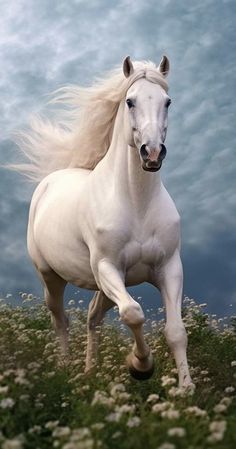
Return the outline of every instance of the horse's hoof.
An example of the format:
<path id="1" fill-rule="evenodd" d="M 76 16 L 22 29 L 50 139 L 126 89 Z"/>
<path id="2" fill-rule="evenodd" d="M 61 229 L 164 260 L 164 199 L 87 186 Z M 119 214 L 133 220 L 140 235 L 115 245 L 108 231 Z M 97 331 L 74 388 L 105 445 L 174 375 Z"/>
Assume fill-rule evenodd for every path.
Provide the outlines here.
<path id="1" fill-rule="evenodd" d="M 148 359 L 148 363 L 146 362 L 141 361 L 136 357 L 132 354 L 128 355 L 126 360 L 130 375 L 137 380 L 146 380 L 152 377 L 155 368 L 153 358 L 151 354 L 147 359 Z M 148 366 L 145 367 L 141 367 L 142 363 L 144 363 Z M 138 366 L 134 366 L 134 360 Z"/>
<path id="2" fill-rule="evenodd" d="M 139 371 L 137 370 L 133 367 L 129 367 L 129 372 L 131 376 L 137 380 L 146 380 L 153 376 L 154 370 L 154 363 L 153 366 L 147 371 Z"/>

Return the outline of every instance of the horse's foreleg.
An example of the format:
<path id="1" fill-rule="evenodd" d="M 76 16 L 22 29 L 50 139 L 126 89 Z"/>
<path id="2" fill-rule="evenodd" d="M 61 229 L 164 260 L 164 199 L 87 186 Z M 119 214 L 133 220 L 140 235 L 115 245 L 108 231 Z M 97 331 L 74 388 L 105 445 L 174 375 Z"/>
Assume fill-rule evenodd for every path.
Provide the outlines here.
<path id="1" fill-rule="evenodd" d="M 86 362 L 85 371 L 86 373 L 90 372 L 93 367 L 96 363 L 97 356 L 97 352 L 99 340 L 99 336 L 97 330 L 99 325 L 101 325 L 104 317 L 107 311 L 115 305 L 109 298 L 101 291 L 96 292 L 89 305 L 87 323 L 87 347 Z"/>
<path id="2" fill-rule="evenodd" d="M 164 267 L 162 273 L 161 279 L 159 282 L 159 286 L 161 294 L 166 310 L 166 323 L 164 332 L 167 342 L 173 353 L 177 365 L 179 380 L 179 387 L 186 387 L 192 384 L 188 366 L 186 353 L 187 345 L 187 334 L 182 320 L 181 313 L 183 278 L 183 274 L 182 265 L 179 253 L 177 250 L 172 257 Z"/>
<path id="3" fill-rule="evenodd" d="M 120 316 L 123 321 L 131 330 L 134 336 L 135 342 L 132 352 L 128 355 L 127 362 L 131 374 L 138 379 L 147 379 L 153 374 L 153 359 L 149 348 L 144 339 L 143 330 L 143 324 L 145 320 L 141 306 L 130 296 L 126 290 L 123 277 L 114 264 L 107 260 L 103 259 L 98 263 L 97 270 L 97 282 L 103 291 L 118 307 Z"/>
<path id="4" fill-rule="evenodd" d="M 39 274 L 44 284 L 44 294 L 46 303 L 51 313 L 51 317 L 52 323 L 54 327 L 59 338 L 63 355 L 67 354 L 68 346 L 68 324 L 69 324 L 67 316 L 65 314 L 63 304 L 63 298 L 64 290 L 66 285 L 66 281 L 59 276 L 52 270 L 41 273 L 40 271 Z"/>

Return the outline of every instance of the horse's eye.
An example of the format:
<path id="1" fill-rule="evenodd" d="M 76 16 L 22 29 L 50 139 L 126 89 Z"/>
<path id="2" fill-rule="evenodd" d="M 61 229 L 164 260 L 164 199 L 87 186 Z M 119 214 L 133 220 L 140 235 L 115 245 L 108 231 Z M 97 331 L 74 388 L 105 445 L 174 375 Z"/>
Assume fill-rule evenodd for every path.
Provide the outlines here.
<path id="1" fill-rule="evenodd" d="M 169 107 L 171 103 L 171 99 L 169 98 L 166 103 L 166 107 L 168 108 Z"/>
<path id="2" fill-rule="evenodd" d="M 133 107 L 134 107 L 134 105 L 131 99 L 127 99 L 126 102 L 127 105 L 129 109 Z"/>

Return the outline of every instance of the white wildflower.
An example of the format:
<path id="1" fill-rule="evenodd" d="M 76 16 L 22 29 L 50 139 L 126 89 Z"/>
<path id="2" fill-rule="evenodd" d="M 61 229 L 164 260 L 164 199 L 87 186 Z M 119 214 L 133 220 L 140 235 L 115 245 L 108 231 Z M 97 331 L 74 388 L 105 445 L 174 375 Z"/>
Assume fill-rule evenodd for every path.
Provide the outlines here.
<path id="1" fill-rule="evenodd" d="M 63 402 L 61 405 L 62 408 L 64 408 L 68 407 L 69 403 L 67 402 Z"/>
<path id="2" fill-rule="evenodd" d="M 47 372 L 46 375 L 47 378 L 51 378 L 55 376 L 56 372 L 54 371 L 49 371 L 51 372 Z"/>
<path id="3" fill-rule="evenodd" d="M 236 365 L 236 360 L 232 361 L 231 362 L 231 367 L 235 367 Z"/>
<path id="4" fill-rule="evenodd" d="M 207 437 L 207 441 L 211 443 L 214 443 L 222 440 L 224 436 L 224 434 L 220 432 L 215 432 L 213 433 L 209 436 Z"/>
<path id="5" fill-rule="evenodd" d="M 227 410 L 227 406 L 225 404 L 221 403 L 220 403 L 216 405 L 213 409 L 215 413 L 222 413 L 226 411 Z"/>
<path id="6" fill-rule="evenodd" d="M 91 439 L 88 439 L 81 441 L 74 443 L 76 442 L 71 442 L 71 441 L 62 446 L 62 449 L 93 449 L 94 447 L 94 440 L 90 438 Z"/>
<path id="7" fill-rule="evenodd" d="M 220 402 L 222 404 L 226 405 L 228 407 L 232 402 L 232 397 L 223 397 Z"/>
<path id="8" fill-rule="evenodd" d="M 169 402 L 167 401 L 165 402 L 164 402 L 153 405 L 152 410 L 154 413 L 158 413 L 163 411 L 166 410 L 172 406 L 173 405 Z"/>
<path id="9" fill-rule="evenodd" d="M 122 415 L 120 414 L 122 413 L 117 412 L 113 412 L 106 416 L 106 421 L 111 422 L 119 422 Z"/>
<path id="10" fill-rule="evenodd" d="M 208 377 L 204 377 L 202 380 L 202 382 L 206 383 L 211 381 L 212 380 Z"/>
<path id="11" fill-rule="evenodd" d="M 109 407 L 112 407 L 115 402 L 115 400 L 111 397 L 108 398 L 106 393 L 102 391 L 96 390 L 98 391 L 95 391 L 94 397 L 91 404 L 93 406 L 97 404 L 105 405 Z"/>
<path id="12" fill-rule="evenodd" d="M 45 424 L 45 428 L 49 429 L 50 430 L 51 430 L 57 427 L 59 423 L 59 421 L 57 420 L 55 421 L 49 421 Z"/>
<path id="13" fill-rule="evenodd" d="M 207 412 L 204 410 L 203 410 L 197 406 L 190 406 L 186 408 L 185 411 L 186 412 L 190 414 L 192 414 L 199 417 L 202 417 L 207 415 Z"/>
<path id="14" fill-rule="evenodd" d="M 222 421 L 212 421 L 209 425 L 209 430 L 212 432 L 220 433 L 224 433 L 226 429 L 227 424 L 225 420 L 220 420 Z"/>
<path id="15" fill-rule="evenodd" d="M 150 394 L 147 399 L 147 402 L 150 403 L 157 402 L 159 399 L 159 395 L 157 394 Z"/>
<path id="16" fill-rule="evenodd" d="M 87 427 L 82 427 L 80 428 L 75 429 L 72 431 L 72 435 L 70 437 L 70 441 L 74 442 L 78 441 L 83 440 L 86 438 L 92 437 L 91 436 L 91 432 L 89 428 Z"/>
<path id="17" fill-rule="evenodd" d="M 28 293 L 22 293 L 21 296 L 22 299 L 26 299 L 28 295 L 26 294 Z"/>
<path id="18" fill-rule="evenodd" d="M 115 410 L 120 413 L 122 414 L 123 413 L 130 413 L 134 412 L 136 407 L 135 404 L 130 405 L 128 404 L 124 404 L 121 406 L 116 406 Z"/>
<path id="19" fill-rule="evenodd" d="M 95 423 L 91 425 L 91 428 L 95 430 L 100 430 L 104 428 L 105 426 L 105 424 L 101 422 L 97 422 L 99 423 Z"/>
<path id="20" fill-rule="evenodd" d="M 111 395 L 113 396 L 117 396 L 118 393 L 118 396 L 120 392 L 125 392 L 125 388 L 124 384 L 120 383 L 113 385 L 110 391 Z"/>
<path id="21" fill-rule="evenodd" d="M 177 427 L 169 429 L 167 433 L 168 433 L 169 436 L 173 436 L 184 437 L 186 434 L 186 430 L 184 428 L 180 427 Z"/>
<path id="22" fill-rule="evenodd" d="M 45 345 L 45 349 L 54 349 L 54 343 L 50 342 Z"/>
<path id="23" fill-rule="evenodd" d="M 9 386 L 0 386 L 0 394 L 4 394 L 8 392 L 9 390 Z"/>
<path id="24" fill-rule="evenodd" d="M 21 368 L 17 368 L 15 372 L 17 377 L 25 377 L 26 373 L 26 370 Z"/>
<path id="25" fill-rule="evenodd" d="M 195 390 L 195 386 L 194 384 L 190 384 L 189 386 L 185 388 L 186 387 L 174 387 L 174 386 L 169 389 L 169 392 L 168 392 L 171 397 L 182 397 L 191 396 L 193 395 Z"/>
<path id="26" fill-rule="evenodd" d="M 22 385 L 30 385 L 30 383 L 25 377 L 21 376 L 18 376 L 16 377 L 14 382 L 17 384 Z"/>
<path id="27" fill-rule="evenodd" d="M 176 382 L 177 381 L 176 378 L 174 378 L 167 376 L 162 376 L 161 381 L 162 381 L 162 385 L 163 387 L 165 386 L 174 385 Z"/>
<path id="28" fill-rule="evenodd" d="M 36 434 L 40 433 L 42 428 L 40 427 L 42 426 L 36 425 L 35 425 L 29 429 L 28 432 L 29 434 L 33 434 L 37 433 Z"/>
<path id="29" fill-rule="evenodd" d="M 7 439 L 3 442 L 2 447 L 2 449 L 22 449 L 23 445 L 22 446 L 22 441 L 18 439 L 14 438 L 15 439 Z"/>
<path id="30" fill-rule="evenodd" d="M 225 393 L 228 394 L 233 393 L 235 390 L 236 389 L 232 386 L 227 387 L 225 389 Z"/>
<path id="31" fill-rule="evenodd" d="M 166 442 L 166 443 L 161 444 L 158 448 L 159 449 L 175 449 L 176 446 L 174 444 Z"/>
<path id="32" fill-rule="evenodd" d="M 113 439 L 119 438 L 122 434 L 122 432 L 120 431 L 115 432 L 112 436 L 112 440 Z"/>
<path id="33" fill-rule="evenodd" d="M 135 416 L 133 417 L 128 419 L 127 424 L 127 426 L 131 428 L 132 427 L 136 427 L 140 425 L 141 421 L 141 419 L 139 417 Z"/>
<path id="34" fill-rule="evenodd" d="M 27 366 L 29 370 L 35 370 L 39 368 L 40 367 L 40 363 L 36 362 L 30 362 Z"/>
<path id="35" fill-rule="evenodd" d="M 131 396 L 132 395 L 126 392 L 120 392 L 118 396 L 118 399 L 121 400 L 129 400 Z"/>
<path id="36" fill-rule="evenodd" d="M 180 412 L 178 410 L 172 409 L 168 409 L 170 410 L 166 410 L 162 412 L 161 413 L 162 418 L 173 419 L 178 419 L 180 416 Z"/>
<path id="37" fill-rule="evenodd" d="M 15 402 L 12 398 L 4 398 L 6 399 L 2 399 L 0 402 L 0 408 L 4 409 L 8 408 L 12 408 L 14 406 Z"/>
<path id="38" fill-rule="evenodd" d="M 15 371 L 13 369 L 9 369 L 3 372 L 3 377 L 8 377 L 12 375 L 12 373 L 13 375 Z"/>
<path id="39" fill-rule="evenodd" d="M 20 395 L 19 399 L 23 401 L 28 401 L 30 397 L 28 394 L 22 394 L 24 395 Z"/>
<path id="40" fill-rule="evenodd" d="M 70 428 L 65 426 L 66 427 L 56 427 L 53 432 L 52 435 L 53 437 L 62 438 L 66 436 L 70 435 L 71 431 L 71 429 Z"/>
<path id="41" fill-rule="evenodd" d="M 62 449 L 78 449 L 78 447 L 77 443 L 71 442 L 71 441 L 62 446 Z"/>

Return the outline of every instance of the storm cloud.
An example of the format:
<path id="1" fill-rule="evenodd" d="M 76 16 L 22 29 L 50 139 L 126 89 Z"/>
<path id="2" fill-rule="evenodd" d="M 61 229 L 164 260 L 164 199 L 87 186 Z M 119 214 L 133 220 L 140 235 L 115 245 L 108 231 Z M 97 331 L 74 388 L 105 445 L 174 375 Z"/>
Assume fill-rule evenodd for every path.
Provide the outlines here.
<path id="1" fill-rule="evenodd" d="M 168 155 L 162 170 L 163 181 L 175 201 L 182 218 L 182 252 L 185 271 L 185 293 L 200 301 L 208 302 L 210 310 L 225 314 L 236 312 L 235 270 L 236 266 L 236 236 L 234 231 L 236 218 L 235 183 L 236 164 L 235 151 L 235 103 L 234 98 L 236 73 L 235 62 L 235 31 L 236 5 L 234 1 L 193 0 L 178 2 L 171 0 L 121 0 L 117 1 L 95 0 L 48 1 L 44 0 L 1 1 L 0 54 L 1 75 L 0 80 L 1 104 L 0 108 L 1 138 L 0 152 L 1 164 L 18 160 L 19 155 L 11 137 L 13 131 L 25 126 L 33 113 L 44 111 L 48 93 L 63 85 L 73 83 L 89 85 L 93 79 L 121 63 L 127 53 L 134 59 L 150 59 L 158 63 L 163 53 L 167 54 L 171 63 L 169 82 L 172 101 L 167 140 Z M 15 295 L 20 291 L 41 293 L 41 288 L 27 254 L 26 243 L 27 214 L 30 200 L 34 187 L 17 174 L 1 169 L 0 174 L 0 200 L 1 204 L 0 225 L 0 293 L 4 295 L 9 292 Z M 154 304 L 155 291 L 146 285 L 132 290 L 136 294 L 141 291 Z"/>

